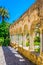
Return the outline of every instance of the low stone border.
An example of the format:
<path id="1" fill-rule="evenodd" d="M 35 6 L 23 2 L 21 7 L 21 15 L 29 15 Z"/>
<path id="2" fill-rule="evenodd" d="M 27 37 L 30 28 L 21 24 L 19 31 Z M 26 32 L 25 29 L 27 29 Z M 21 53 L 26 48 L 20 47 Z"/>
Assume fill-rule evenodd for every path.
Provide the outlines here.
<path id="1" fill-rule="evenodd" d="M 22 55 L 34 63 L 34 64 L 36 64 L 36 65 L 43 65 L 43 58 L 32 53 L 30 51 L 23 49 L 23 47 L 20 47 L 20 46 L 11 43 L 10 45 L 15 48 L 16 47 L 17 48 L 18 47 L 18 52 L 23 55 Z M 16 46 L 17 46 L 17 47 Z"/>

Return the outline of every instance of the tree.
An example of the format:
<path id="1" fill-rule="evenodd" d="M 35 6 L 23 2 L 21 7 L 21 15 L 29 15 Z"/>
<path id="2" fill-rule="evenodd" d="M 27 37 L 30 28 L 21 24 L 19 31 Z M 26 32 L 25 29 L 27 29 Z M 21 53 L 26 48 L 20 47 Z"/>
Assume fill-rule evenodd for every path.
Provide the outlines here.
<path id="1" fill-rule="evenodd" d="M 10 24 L 9 23 L 4 21 L 4 23 L 3 21 L 0 25 L 0 40 L 2 38 L 3 39 L 4 37 L 4 41 L 3 45 L 5 46 L 9 44 L 8 40 L 9 41 L 10 41 L 9 32 L 9 28 Z M 2 39 L 2 41 L 3 41 L 3 40 Z"/>
<path id="2" fill-rule="evenodd" d="M 6 9 L 2 7 L 0 7 L 0 15 L 2 19 L 2 23 L 0 23 L 0 39 L 2 43 L 3 40 L 1 39 L 4 39 L 4 42 L 1 44 L 5 46 L 9 44 L 10 40 L 9 33 L 9 28 L 10 24 L 4 20 L 8 18 L 9 18 L 9 14 L 7 10 L 8 9 Z"/>
<path id="3" fill-rule="evenodd" d="M 7 10 L 5 8 L 1 7 L 0 8 L 0 15 L 2 18 L 2 22 L 7 18 L 9 18 L 9 14 Z"/>

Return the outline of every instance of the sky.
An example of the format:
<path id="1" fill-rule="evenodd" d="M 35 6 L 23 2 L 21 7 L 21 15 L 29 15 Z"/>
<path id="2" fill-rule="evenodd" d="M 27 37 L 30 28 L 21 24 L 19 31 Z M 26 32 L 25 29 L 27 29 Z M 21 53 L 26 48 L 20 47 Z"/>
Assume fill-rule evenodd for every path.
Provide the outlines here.
<path id="1" fill-rule="evenodd" d="M 4 7 L 8 10 L 10 17 L 8 21 L 8 22 L 13 23 L 13 21 L 17 21 L 15 20 L 19 19 L 19 18 L 25 11 L 26 13 L 26 9 L 27 10 L 37 1 L 35 0 L 0 0 L 0 6 Z"/>

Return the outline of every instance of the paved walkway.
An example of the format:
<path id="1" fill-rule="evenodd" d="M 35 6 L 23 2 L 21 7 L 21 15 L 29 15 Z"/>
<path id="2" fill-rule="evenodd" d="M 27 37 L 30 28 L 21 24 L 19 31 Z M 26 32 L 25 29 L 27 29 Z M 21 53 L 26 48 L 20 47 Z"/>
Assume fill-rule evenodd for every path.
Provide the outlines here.
<path id="1" fill-rule="evenodd" d="M 0 65 L 35 65 L 29 61 L 19 54 L 14 48 L 8 47 L 0 47 Z"/>

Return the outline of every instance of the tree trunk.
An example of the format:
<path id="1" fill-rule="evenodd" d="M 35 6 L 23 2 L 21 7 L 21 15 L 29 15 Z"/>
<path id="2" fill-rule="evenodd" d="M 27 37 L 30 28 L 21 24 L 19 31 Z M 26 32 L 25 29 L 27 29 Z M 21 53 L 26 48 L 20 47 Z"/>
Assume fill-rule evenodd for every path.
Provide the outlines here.
<path id="1" fill-rule="evenodd" d="M 2 22 L 4 22 L 4 16 L 2 16 Z"/>

